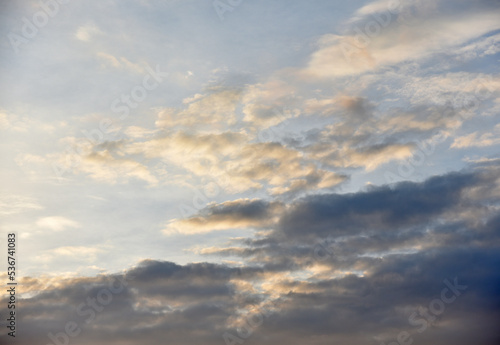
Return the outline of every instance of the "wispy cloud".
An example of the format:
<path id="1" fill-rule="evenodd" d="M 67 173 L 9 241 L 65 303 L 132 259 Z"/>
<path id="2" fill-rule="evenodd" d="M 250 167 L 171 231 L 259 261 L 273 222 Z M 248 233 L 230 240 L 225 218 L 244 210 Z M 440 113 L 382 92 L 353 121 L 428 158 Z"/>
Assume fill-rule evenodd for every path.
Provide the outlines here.
<path id="1" fill-rule="evenodd" d="M 48 217 L 44 217 L 37 220 L 36 225 L 41 228 L 59 232 L 65 230 L 69 228 L 79 228 L 80 224 L 73 220 L 60 216 L 52 216 Z"/>

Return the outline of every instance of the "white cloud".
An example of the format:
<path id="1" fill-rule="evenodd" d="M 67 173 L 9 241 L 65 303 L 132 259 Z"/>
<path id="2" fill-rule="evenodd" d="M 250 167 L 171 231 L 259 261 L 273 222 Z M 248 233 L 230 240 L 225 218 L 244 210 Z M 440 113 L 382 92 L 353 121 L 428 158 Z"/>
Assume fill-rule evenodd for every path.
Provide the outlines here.
<path id="1" fill-rule="evenodd" d="M 33 198 L 23 196 L 15 195 L 2 195 L 0 198 L 0 214 L 5 215 L 16 214 L 25 212 L 31 210 L 39 210 L 44 208 Z"/>
<path id="2" fill-rule="evenodd" d="M 473 132 L 473 133 L 463 136 L 456 138 L 452 144 L 450 148 L 462 148 L 479 147 L 483 147 L 495 145 L 500 144 L 500 139 L 498 133 L 488 133 L 480 134 L 477 132 Z"/>
<path id="3" fill-rule="evenodd" d="M 456 47 L 478 37 L 500 28 L 500 22 L 497 14 L 486 10 L 471 11 L 467 16 L 453 14 L 433 13 L 431 17 L 427 17 L 428 10 L 416 14 L 414 19 L 415 25 L 405 25 L 397 22 L 395 13 L 391 15 L 392 21 L 385 29 L 373 19 L 367 17 L 365 22 L 355 24 L 351 22 L 353 33 L 344 35 L 325 35 L 319 40 L 320 48 L 311 57 L 309 65 L 302 73 L 306 76 L 313 76 L 319 78 L 329 78 L 360 74 L 370 71 L 374 71 L 383 66 L 395 65 L 405 61 L 414 61 L 429 57 L 436 53 L 446 52 L 451 48 Z M 365 15 L 370 14 L 383 7 L 381 1 L 364 8 L 361 13 Z M 368 22 L 373 22 L 379 29 L 370 34 Z"/>
<path id="4" fill-rule="evenodd" d="M 116 57 L 110 54 L 102 52 L 98 52 L 97 55 L 101 60 L 105 62 L 105 65 L 110 66 L 117 69 L 127 70 L 139 74 L 143 74 L 147 73 L 145 68 L 145 64 L 141 63 L 134 63 L 124 57 Z"/>
<path id="5" fill-rule="evenodd" d="M 47 229 L 58 232 L 63 231 L 69 228 L 79 228 L 80 224 L 70 219 L 60 216 L 51 216 L 47 217 L 39 218 L 36 223 L 37 226 L 42 228 Z"/>
<path id="6" fill-rule="evenodd" d="M 196 94 L 192 97 L 185 98 L 183 101 L 185 107 L 180 109 L 176 108 L 164 108 L 158 114 L 158 118 L 155 123 L 158 128 L 167 129 L 171 129 L 177 126 L 189 127 L 191 129 L 203 129 L 207 126 L 210 131 L 220 130 L 236 122 L 236 110 L 241 98 L 241 91 L 236 89 L 221 89 L 205 94 Z"/>
<path id="7" fill-rule="evenodd" d="M 42 254 L 36 257 L 37 261 L 48 263 L 52 261 L 64 259 L 65 260 L 70 260 L 70 259 L 92 263 L 96 260 L 98 255 L 104 251 L 104 247 L 109 247 L 107 246 L 90 247 L 88 246 L 62 246 L 42 252 Z M 101 268 L 95 268 L 98 266 L 93 266 L 92 269 L 93 270 L 97 269 L 102 270 Z"/>
<path id="8" fill-rule="evenodd" d="M 101 33 L 101 32 L 98 27 L 93 24 L 87 24 L 89 25 L 81 26 L 76 30 L 75 36 L 76 38 L 81 41 L 88 42 L 92 39 L 91 38 L 97 34 Z"/>

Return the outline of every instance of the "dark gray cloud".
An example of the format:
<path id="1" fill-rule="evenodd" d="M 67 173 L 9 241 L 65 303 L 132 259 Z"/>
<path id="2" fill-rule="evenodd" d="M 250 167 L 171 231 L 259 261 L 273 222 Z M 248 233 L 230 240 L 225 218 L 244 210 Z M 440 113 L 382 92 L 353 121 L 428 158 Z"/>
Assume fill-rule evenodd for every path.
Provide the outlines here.
<path id="1" fill-rule="evenodd" d="M 267 218 L 273 215 L 270 211 L 272 205 L 268 202 L 260 200 L 244 200 L 240 202 L 229 203 L 226 205 L 216 205 L 210 206 L 207 210 L 211 215 L 216 216 L 233 217 L 239 219 L 258 219 Z"/>
<path id="2" fill-rule="evenodd" d="M 500 338 L 496 323 L 500 318 L 500 284 L 499 263 L 500 215 L 495 193 L 498 165 L 491 162 L 463 172 L 434 177 L 420 183 L 402 183 L 391 186 L 375 187 L 367 191 L 349 194 L 310 195 L 282 208 L 280 218 L 273 230 L 252 238 L 233 240 L 231 244 L 206 254 L 237 256 L 246 262 L 240 267 L 207 263 L 180 265 L 166 261 L 145 260 L 122 274 L 62 280 L 53 286 L 44 278 L 24 280 L 26 290 L 33 291 L 20 300 L 19 340 L 28 345 L 49 342 L 49 331 L 64 341 L 64 326 L 69 321 L 75 321 L 82 333 L 71 340 L 71 344 L 130 344 L 143 343 L 224 344 L 223 334 L 231 334 L 243 340 L 246 330 L 236 328 L 245 321 L 244 312 L 262 312 L 262 321 L 250 327 L 251 334 L 245 342 L 259 344 L 298 343 L 323 344 L 338 342 L 348 344 L 377 344 L 394 341 L 402 332 L 408 332 L 415 343 L 472 344 L 495 345 Z M 212 205 L 198 216 L 217 214 L 228 219 L 265 216 L 272 203 L 254 200 L 240 204 Z M 331 251 L 331 255 L 314 256 L 318 244 Z M 455 287 L 456 295 L 452 302 L 443 303 L 443 298 L 451 299 L 450 284 Z M 92 313 L 89 299 L 98 305 Z M 98 303 L 110 297 L 108 304 Z M 123 287 L 117 278 L 127 283 Z"/>
<path id="3" fill-rule="evenodd" d="M 320 195 L 308 197 L 297 202 L 291 208 L 280 220 L 280 228 L 285 237 L 291 235 L 300 237 L 315 236 L 325 236 L 329 234 L 342 235 L 354 234 L 371 230 L 378 230 L 395 231 L 400 224 L 407 226 L 442 212 L 448 208 L 455 205 L 463 189 L 474 184 L 474 174 L 451 174 L 445 176 L 432 178 L 421 184 L 417 183 L 405 182 L 393 187 L 386 186 L 375 188 L 368 192 L 362 192 L 344 195 L 334 194 Z"/>

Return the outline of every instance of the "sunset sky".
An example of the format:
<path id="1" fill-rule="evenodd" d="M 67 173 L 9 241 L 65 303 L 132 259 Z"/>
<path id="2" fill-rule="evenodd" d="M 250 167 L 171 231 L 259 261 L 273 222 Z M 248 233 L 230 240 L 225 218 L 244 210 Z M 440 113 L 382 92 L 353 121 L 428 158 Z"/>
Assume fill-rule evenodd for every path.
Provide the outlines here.
<path id="1" fill-rule="evenodd" d="M 0 279 L 3 287 L 7 282 L 6 248 L 7 233 L 17 234 L 17 337 L 10 337 L 6 327 L 8 292 L 0 294 L 0 344 L 119 345 L 146 344 L 258 344 L 433 345 L 500 344 L 500 109 L 500 0 L 272 0 L 99 0 L 0 1 L 0 230 Z"/>

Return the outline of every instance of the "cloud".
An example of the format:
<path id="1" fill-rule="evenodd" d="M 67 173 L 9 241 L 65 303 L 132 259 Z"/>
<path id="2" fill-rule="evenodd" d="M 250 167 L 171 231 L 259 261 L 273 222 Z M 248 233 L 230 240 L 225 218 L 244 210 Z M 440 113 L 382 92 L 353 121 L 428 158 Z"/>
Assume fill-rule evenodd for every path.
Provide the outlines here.
<path id="1" fill-rule="evenodd" d="M 22 196 L 18 195 L 2 195 L 0 198 L 0 214 L 5 216 L 13 214 L 17 214 L 27 212 L 31 210 L 38 210 L 43 209 L 43 206 L 39 204 L 36 199 L 29 197 Z"/>
<path id="2" fill-rule="evenodd" d="M 79 228 L 80 224 L 73 220 L 60 216 L 51 216 L 47 217 L 39 218 L 36 223 L 37 226 L 42 228 L 47 229 L 58 232 L 63 231 L 69 228 Z"/>
<path id="3" fill-rule="evenodd" d="M 210 176 L 229 193 L 235 193 L 255 189 L 268 189 L 277 194 L 310 190 L 335 186 L 345 180 L 344 176 L 320 168 L 313 162 L 309 161 L 298 151 L 277 142 L 262 142 L 252 143 L 248 135 L 242 132 L 204 133 L 193 134 L 185 131 L 180 131 L 172 133 L 166 133 L 149 140 L 130 144 L 125 149 L 130 154 L 141 154 L 149 158 L 161 158 L 170 164 L 184 169 L 195 176 L 203 177 Z"/>
<path id="4" fill-rule="evenodd" d="M 247 86 L 243 95 L 242 102 L 244 106 L 242 111 L 244 115 L 243 120 L 251 125 L 261 129 L 280 124 L 288 119 L 296 117 L 300 115 L 300 110 L 296 108 L 292 108 L 295 102 L 293 95 L 295 92 L 295 86 L 284 81 L 276 78 L 270 80 L 264 84 L 261 83 Z"/>
<path id="5" fill-rule="evenodd" d="M 445 209 L 452 206 L 463 188 L 471 186 L 474 180 L 474 175 L 452 175 L 432 178 L 422 184 L 402 183 L 394 188 L 386 187 L 380 187 L 369 191 L 343 195 L 331 194 L 310 197 L 296 203 L 280 220 L 280 228 L 284 235 L 303 237 L 311 236 L 344 235 L 353 235 L 360 231 L 372 230 L 394 229 L 403 224 L 410 225 L 415 222 L 419 223 L 422 219 L 427 219 L 433 215 L 442 213 Z M 302 229 L 308 228 L 307 233 Z"/>
<path id="6" fill-rule="evenodd" d="M 277 338 L 291 344 L 300 344 L 307 337 L 313 345 L 325 344 L 325 340 L 341 341 L 346 344 L 358 344 L 364 341 L 393 341 L 402 330 L 409 332 L 413 338 L 427 342 L 439 336 L 444 344 L 466 345 L 475 339 L 483 344 L 493 344 L 498 334 L 495 328 L 496 306 L 499 302 L 498 296 L 492 288 L 500 279 L 495 268 L 499 259 L 498 254 L 490 250 L 465 249 L 390 257 L 375 264 L 373 273 L 362 278 L 352 275 L 320 280 L 296 281 L 275 275 L 268 286 L 279 297 L 272 300 L 254 290 L 246 290 L 243 282 L 257 278 L 259 273 L 250 267 L 239 269 L 205 263 L 182 265 L 161 261 L 144 261 L 123 275 L 103 275 L 93 278 L 80 278 L 60 280 L 58 285 L 46 288 L 23 300 L 23 324 L 28 327 L 18 337 L 27 345 L 36 344 L 50 333 L 64 332 L 64 326 L 68 320 L 73 320 L 82 331 L 74 340 L 81 343 L 118 344 L 137 341 L 160 342 L 167 336 L 170 340 L 190 344 L 198 343 L 215 344 L 223 342 L 222 335 L 227 331 L 237 336 L 244 333 L 236 329 L 236 325 L 248 324 L 244 315 L 261 315 L 262 321 L 258 327 L 251 328 L 252 340 L 265 344 L 273 344 Z M 413 325 L 407 321 L 414 311 L 418 320 L 426 320 L 418 311 L 420 307 L 428 308 L 432 300 L 440 297 L 441 291 L 448 286 L 443 281 L 453 282 L 456 275 L 458 285 L 468 286 L 432 323 L 426 323 L 425 332 L 417 332 L 423 324 Z M 480 271 L 467 269 L 470 260 L 484 262 Z M 93 309 L 85 302 L 93 298 L 99 311 L 87 312 Z M 482 321 L 473 327 L 463 327 L 470 324 L 471 317 Z M 108 291 L 106 305 L 101 304 L 105 297 L 101 291 Z M 30 284 L 44 286 L 43 278 Z"/>
<path id="7" fill-rule="evenodd" d="M 356 151 L 350 150 L 340 154 L 349 158 L 344 162 L 340 164 L 345 167 L 356 167 L 363 166 L 368 171 L 373 171 L 380 165 L 395 160 L 402 160 L 411 156 L 413 145 L 387 144 L 380 145 L 375 145 L 364 150 Z M 341 159 L 338 159 L 334 161 L 336 163 Z"/>
<path id="8" fill-rule="evenodd" d="M 42 251 L 39 255 L 36 255 L 36 260 L 45 267 L 49 266 L 51 264 L 60 260 L 71 261 L 82 261 L 90 263 L 96 263 L 98 255 L 102 253 L 107 249 L 109 250 L 109 246 L 103 245 L 99 245 L 95 247 L 85 246 L 64 246 L 53 248 L 49 250 Z M 76 275 L 75 271 L 72 275 Z"/>
<path id="9" fill-rule="evenodd" d="M 145 63 L 134 63 L 130 61 L 124 57 L 120 57 L 118 58 L 110 54 L 102 52 L 98 52 L 97 57 L 104 61 L 108 65 L 114 68 L 128 70 L 140 74 L 146 74 L 147 72 L 145 68 Z"/>
<path id="10" fill-rule="evenodd" d="M 71 137 L 67 137 L 60 141 L 66 146 L 66 150 L 61 153 L 50 154 L 46 157 L 52 161 L 54 169 L 59 176 L 66 177 L 71 173 L 75 174 L 80 173 L 86 174 L 96 180 L 112 184 L 127 182 L 132 179 L 137 179 L 142 180 L 151 185 L 157 184 L 158 180 L 150 171 L 148 167 L 134 159 L 126 157 L 124 153 L 124 141 L 120 140 L 99 142 L 92 142 L 87 139 Z"/>
<path id="11" fill-rule="evenodd" d="M 147 182 L 153 185 L 158 182 L 157 178 L 151 174 L 147 167 L 139 163 L 134 160 L 117 158 L 113 157 L 111 153 L 107 150 L 99 152 L 93 152 L 88 155 L 83 157 L 82 163 L 78 167 L 78 169 L 85 173 L 89 174 L 95 179 L 113 183 L 115 183 L 119 180 L 125 178 L 125 179 L 136 178 Z"/>
<path id="12" fill-rule="evenodd" d="M 81 41 L 88 42 L 93 38 L 91 37 L 97 34 L 102 33 L 96 25 L 92 24 L 88 24 L 88 25 L 78 27 L 77 32 L 76 30 L 75 36 L 77 39 Z"/>
<path id="13" fill-rule="evenodd" d="M 184 109 L 169 108 L 163 109 L 158 113 L 158 118 L 155 123 L 158 128 L 167 128 L 171 129 L 179 126 L 186 127 L 193 129 L 199 128 L 203 129 L 206 125 L 210 125 L 209 129 L 214 130 L 222 124 L 227 125 L 234 124 L 236 120 L 235 113 L 241 97 L 241 91 L 237 89 L 216 88 L 207 94 L 197 94 L 191 98 L 183 99 Z"/>
<path id="14" fill-rule="evenodd" d="M 411 103 L 416 105 L 429 104 L 443 105 L 447 104 L 458 109 L 468 105 L 471 101 L 474 107 L 477 107 L 488 99 L 497 96 L 500 85 L 500 76 L 495 74 L 474 73 L 462 71 L 463 72 L 448 73 L 429 76 L 425 78 L 419 77 L 408 77 L 403 88 L 396 92 L 406 97 L 409 96 Z"/>
<path id="15" fill-rule="evenodd" d="M 325 126 L 320 130 L 315 132 L 313 136 L 309 136 L 309 144 L 302 149 L 308 154 L 306 155 L 314 160 L 321 161 L 333 167 L 342 168 L 363 168 L 367 171 L 372 171 L 382 164 L 395 160 L 402 160 L 410 157 L 415 146 L 413 142 L 409 140 L 401 143 L 402 139 L 398 138 L 400 133 L 416 129 L 420 131 L 420 125 L 421 117 L 413 122 L 408 120 L 400 111 L 396 111 L 375 117 L 376 107 L 365 98 L 342 95 L 334 99 L 330 104 L 334 104 L 335 110 L 335 123 Z M 428 131 L 440 126 L 433 123 L 432 126 L 423 128 Z"/>
<path id="16" fill-rule="evenodd" d="M 447 53 L 460 54 L 458 50 L 477 43 L 476 52 L 490 50 L 496 36 L 484 37 L 498 28 L 493 9 L 497 6 L 486 1 L 463 2 L 455 8 L 444 1 L 395 2 L 377 1 L 364 5 L 334 34 L 323 35 L 305 67 L 284 68 L 255 83 L 213 80 L 202 90 L 183 97 L 181 105 L 149 109 L 150 113 L 156 113 L 155 127 L 129 126 L 123 131 L 128 137 L 115 151 L 94 145 L 85 149 L 79 160 L 79 165 L 66 169 L 106 183 L 128 183 L 138 178 L 153 187 L 179 180 L 177 176 L 188 176 L 182 184 L 197 187 L 205 183 L 208 175 L 229 194 L 261 190 L 271 197 L 280 196 L 291 198 L 316 190 L 331 190 L 361 170 L 370 174 L 386 163 L 408 159 L 417 149 L 417 144 L 434 136 L 438 130 L 446 130 L 447 135 L 465 123 L 459 114 L 470 99 L 480 95 L 479 108 L 466 110 L 482 113 L 496 93 L 498 76 L 475 72 L 436 73 L 438 67 L 420 69 L 431 58 L 441 63 Z M 369 27 L 373 21 L 383 28 L 365 46 L 359 47 L 359 38 L 352 29 Z M 100 57 L 116 68 L 127 68 L 126 60 L 102 52 Z M 345 44 L 355 44 L 360 58 L 347 61 L 342 50 Z M 349 78 L 332 89 L 325 86 L 325 78 L 357 76 L 355 80 Z M 75 158 L 62 154 L 55 158 L 63 165 Z M 410 74 L 405 69 L 415 61 L 419 62 Z M 388 20 L 387 26 L 378 22 L 384 18 Z M 382 96 L 380 101 L 372 93 Z M 450 109 L 448 100 L 454 101 Z"/>
<path id="17" fill-rule="evenodd" d="M 53 124 L 39 121 L 39 120 L 15 114 L 8 112 L 3 112 L 0 108 L 0 130 L 6 130 L 21 133 L 33 132 L 34 131 L 53 132 L 56 128 L 60 126 L 64 126 L 64 122 L 60 122 L 56 124 Z"/>
<path id="18" fill-rule="evenodd" d="M 316 264 L 311 269 L 315 270 L 326 264 L 332 271 L 341 269 L 370 272 L 375 259 L 387 256 L 417 253 L 438 248 L 453 248 L 465 238 L 478 247 L 491 248 L 497 245 L 493 229 L 498 219 L 496 208 L 487 206 L 498 197 L 500 184 L 497 175 L 498 167 L 494 161 L 487 167 L 478 167 L 472 171 L 437 176 L 420 183 L 403 182 L 392 186 L 371 187 L 368 191 L 346 194 L 331 194 L 311 195 L 281 207 L 272 231 L 257 236 L 252 240 L 237 240 L 228 247 L 214 247 L 204 251 L 205 254 L 255 258 L 266 265 L 274 266 L 278 261 L 283 263 L 282 269 L 290 269 L 291 265 L 306 267 L 311 264 L 311 256 L 318 255 L 323 259 L 327 248 L 334 253 L 327 261 L 317 259 Z"/>
<path id="19" fill-rule="evenodd" d="M 493 132 L 480 134 L 476 131 L 467 135 L 456 138 L 455 139 L 450 148 L 457 148 L 480 147 L 484 147 L 489 146 L 496 145 L 500 143 L 500 139 L 497 137 L 500 132 L 500 125 L 497 125 L 493 130 Z"/>
<path id="20" fill-rule="evenodd" d="M 288 203 L 249 199 L 242 199 L 210 205 L 178 224 L 198 231 L 210 228 L 253 227 L 255 235 L 232 240 L 224 246 L 202 249 L 202 255 L 238 257 L 239 265 L 203 263 L 179 264 L 158 260 L 145 260 L 119 274 L 101 274 L 95 277 L 21 277 L 20 282 L 25 288 L 22 299 L 24 332 L 19 332 L 19 339 L 28 345 L 39 343 L 49 333 L 63 332 L 67 320 L 74 320 L 82 331 L 74 340 L 78 343 L 113 344 L 141 341 L 157 343 L 167 338 L 186 344 L 220 344 L 226 331 L 240 337 L 250 315 L 257 319 L 262 315 L 262 324 L 251 328 L 252 340 L 262 344 L 276 344 L 276 339 L 291 344 L 302 344 L 305 338 L 315 345 L 338 341 L 347 344 L 393 341 L 404 330 L 416 341 L 431 342 L 439 338 L 442 344 L 467 344 L 473 341 L 494 345 L 499 335 L 495 324 L 500 300 L 496 287 L 500 282 L 498 249 L 500 216 L 494 202 L 499 197 L 482 191 L 500 188 L 498 161 L 490 160 L 478 163 L 465 171 L 432 177 L 422 182 L 407 182 L 346 194 L 313 194 Z M 432 321 L 422 315 L 420 310 L 435 311 L 434 300 L 439 298 L 449 283 L 461 286 L 452 303 L 445 303 L 443 313 L 432 313 Z M 92 258 L 106 248 L 69 246 L 53 249 L 54 257 L 69 256 L 75 253 Z M 97 307 L 92 314 L 88 301 L 93 299 Z M 472 327 L 470 319 L 481 320 Z"/>
<path id="21" fill-rule="evenodd" d="M 126 137 L 136 138 L 141 139 L 139 138 L 144 138 L 151 135 L 155 133 L 155 130 L 151 130 L 137 126 L 130 126 L 126 128 L 125 133 Z"/>
<path id="22" fill-rule="evenodd" d="M 456 55 L 456 59 L 464 62 L 473 60 L 479 58 L 483 58 L 490 55 L 494 55 L 500 52 L 499 44 L 500 38 L 500 34 L 496 34 L 486 37 L 485 37 L 467 45 L 461 47 L 452 52 Z"/>
<path id="23" fill-rule="evenodd" d="M 226 332 L 239 336 L 235 344 L 393 344 L 402 330 L 409 333 L 414 344 L 499 344 L 499 239 L 500 161 L 491 154 L 497 142 L 493 128 L 499 106 L 498 46 L 498 1 L 482 0 L 433 1 L 429 0 L 364 2 L 358 11 L 354 2 L 320 1 L 314 6 L 297 1 L 268 2 L 266 10 L 256 2 L 247 2 L 227 16 L 226 25 L 214 25 L 215 13 L 209 1 L 201 8 L 188 1 L 171 1 L 159 7 L 147 0 L 122 9 L 113 2 L 87 7 L 76 4 L 29 43 L 33 53 L 10 59 L 21 65 L 5 69 L 8 111 L 0 114 L 0 125 L 6 136 L 26 136 L 13 154 L 10 145 L 1 146 L 20 167 L 56 162 L 66 175 L 60 191 L 87 200 L 77 221 L 60 216 L 40 215 L 41 205 L 64 206 L 43 202 L 55 187 L 32 182 L 33 197 L 2 197 L 3 213 L 11 218 L 25 218 L 47 236 L 44 250 L 24 259 L 26 267 L 43 267 L 19 278 L 19 342 L 23 344 L 57 343 L 47 334 L 60 335 L 68 321 L 75 321 L 82 332 L 68 343 L 116 345 L 146 343 L 223 344 Z M 130 73 L 144 73 L 145 62 L 159 59 L 175 77 L 163 85 L 112 130 L 121 140 L 89 142 L 79 127 L 100 121 L 115 92 L 126 92 Z M 421 181 L 378 186 L 365 181 L 379 181 L 385 164 L 406 160 L 437 133 L 454 140 L 452 148 L 466 148 L 472 165 L 459 172 L 461 151 L 446 151 L 445 145 L 433 146 L 433 155 L 412 178 Z M 220 192 L 180 218 L 171 219 L 178 200 L 216 184 Z M 447 283 L 455 280 L 468 287 L 439 315 L 425 317 L 420 313 L 435 311 Z M 42 140 L 31 133 L 56 133 L 57 126 L 45 121 L 59 116 L 70 123 L 59 143 Z M 70 229 L 90 231 L 84 238 L 110 236 L 117 247 L 60 237 Z M 93 277 L 79 277 L 80 269 L 93 273 L 101 267 L 107 270 L 135 261 L 136 265 L 114 274 L 103 272 Z M 131 194 L 142 197 L 133 213 L 121 200 Z M 37 237 L 19 234 L 28 250 Z M 110 292 L 117 278 L 127 282 L 121 290 Z M 412 313 L 418 314 L 419 326 L 407 322 Z M 92 14 L 99 26 L 79 20 Z M 343 9 L 354 15 L 342 23 Z M 85 226 L 80 219 L 107 228 Z M 79 71 L 74 62 L 84 61 L 85 68 Z M 17 175 L 14 169 L 2 172 L 9 177 Z M 10 114 L 11 109 L 23 109 L 19 116 Z M 88 196 L 110 202 L 89 202 Z M 7 295 L 1 295 L 0 304 L 7 305 Z M 7 329 L 1 324 L 0 336 L 6 336 Z M 194 262 L 209 258 L 219 263 Z M 191 236 L 162 237 L 165 233 Z M 54 35 L 61 28 L 70 35 Z M 107 80 L 108 71 L 118 79 Z M 166 261 L 178 257 L 183 263 Z M 177 256 L 183 248 L 188 256 Z M 96 310 L 87 303 L 98 303 Z"/>
<path id="24" fill-rule="evenodd" d="M 347 26 L 351 32 L 341 35 L 328 34 L 323 36 L 319 42 L 319 49 L 312 55 L 308 66 L 302 73 L 319 78 L 335 78 L 375 71 L 385 66 L 394 65 L 410 60 L 420 60 L 461 45 L 500 28 L 496 12 L 498 8 L 493 3 L 485 1 L 473 1 L 467 4 L 469 8 L 468 14 L 465 18 L 462 12 L 451 10 L 446 1 L 433 2 L 427 1 L 408 2 L 404 1 L 378 1 L 361 8 Z M 466 4 L 462 1 L 461 6 Z"/>
<path id="25" fill-rule="evenodd" d="M 241 199 L 239 200 L 229 201 L 222 204 L 210 205 L 203 209 L 200 214 L 184 219 L 175 219 L 169 222 L 163 232 L 167 234 L 177 233 L 188 234 L 200 233 L 238 228 L 260 228 L 269 226 L 276 222 L 276 214 L 283 207 L 279 202 L 269 203 L 258 200 Z"/>
<path id="26" fill-rule="evenodd" d="M 52 252 L 53 252 L 55 257 L 62 256 L 74 256 L 72 255 L 81 256 L 93 256 L 97 253 L 101 251 L 100 249 L 96 248 L 80 246 L 68 246 L 64 247 L 59 247 L 51 251 Z"/>

